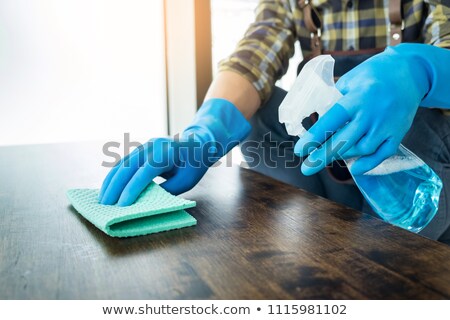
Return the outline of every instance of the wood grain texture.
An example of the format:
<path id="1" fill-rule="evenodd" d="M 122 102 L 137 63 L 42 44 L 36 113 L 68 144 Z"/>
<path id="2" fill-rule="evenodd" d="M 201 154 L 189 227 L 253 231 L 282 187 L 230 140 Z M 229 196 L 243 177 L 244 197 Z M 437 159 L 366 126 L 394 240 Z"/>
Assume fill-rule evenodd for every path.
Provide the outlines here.
<path id="1" fill-rule="evenodd" d="M 197 201 L 197 208 L 187 210 L 198 219 L 198 226 L 153 235 L 124 239 L 111 238 L 101 232 L 75 212 L 65 197 L 66 189 L 76 187 L 99 187 L 107 170 L 100 165 L 105 159 L 98 144 L 60 144 L 0 148 L 0 299 L 307 299 L 431 299 L 450 298 L 450 248 L 443 244 L 429 240 L 387 224 L 374 218 L 244 169 L 220 167 L 211 169 L 198 186 L 183 196 Z"/>

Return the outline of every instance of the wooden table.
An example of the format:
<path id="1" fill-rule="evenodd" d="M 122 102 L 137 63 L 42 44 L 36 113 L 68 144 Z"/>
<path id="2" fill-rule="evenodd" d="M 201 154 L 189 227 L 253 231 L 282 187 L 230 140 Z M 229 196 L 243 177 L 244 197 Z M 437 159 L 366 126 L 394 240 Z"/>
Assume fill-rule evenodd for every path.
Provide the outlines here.
<path id="1" fill-rule="evenodd" d="M 198 219 L 198 226 L 153 235 L 122 239 L 107 236 L 81 217 L 68 203 L 64 191 L 74 187 L 99 187 L 107 170 L 100 165 L 105 158 L 98 144 L 57 144 L 0 148 L 0 299 L 312 299 L 450 298 L 450 247 L 418 236 L 327 200 L 245 169 L 224 167 L 211 169 L 198 186 L 183 196 L 197 201 L 197 208 L 187 210 Z"/>

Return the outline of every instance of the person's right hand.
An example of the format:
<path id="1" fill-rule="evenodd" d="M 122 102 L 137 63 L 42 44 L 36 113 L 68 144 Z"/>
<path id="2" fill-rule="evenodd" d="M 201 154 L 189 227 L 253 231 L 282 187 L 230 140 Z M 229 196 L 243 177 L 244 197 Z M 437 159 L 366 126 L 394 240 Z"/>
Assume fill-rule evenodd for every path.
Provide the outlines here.
<path id="1" fill-rule="evenodd" d="M 251 128 L 249 123 L 235 106 L 227 100 L 221 99 L 210 99 L 200 108 L 192 124 L 181 134 L 180 139 L 166 138 L 160 138 L 152 139 L 142 146 L 136 149 L 116 165 L 109 173 L 103 183 L 99 197 L 99 203 L 106 205 L 112 205 L 116 203 L 120 206 L 126 206 L 134 203 L 143 190 L 149 185 L 156 176 L 161 176 L 167 180 L 160 185 L 172 194 L 177 195 L 189 190 L 196 185 L 208 169 L 212 165 L 242 140 L 249 132 Z"/>

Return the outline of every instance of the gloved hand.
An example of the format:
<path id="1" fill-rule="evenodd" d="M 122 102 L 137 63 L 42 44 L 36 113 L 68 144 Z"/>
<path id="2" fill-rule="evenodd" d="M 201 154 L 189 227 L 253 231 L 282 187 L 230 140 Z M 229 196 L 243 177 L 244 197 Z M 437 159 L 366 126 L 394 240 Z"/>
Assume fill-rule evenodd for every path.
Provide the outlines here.
<path id="1" fill-rule="evenodd" d="M 117 203 L 121 206 L 131 205 L 137 199 L 140 194 L 157 175 L 167 179 L 161 186 L 172 194 L 177 195 L 191 189 L 202 177 L 206 173 L 207 169 L 247 136 L 251 128 L 250 124 L 233 104 L 223 99 L 210 99 L 204 103 L 197 113 L 191 125 L 181 134 L 179 139 L 167 138 L 160 138 L 152 139 L 143 146 L 136 149 L 109 172 L 103 183 L 99 197 L 100 203 L 111 205 Z"/>
<path id="2" fill-rule="evenodd" d="M 374 168 L 387 158 L 394 154 L 411 125 L 419 105 L 431 107 L 450 108 L 450 89 L 448 85 L 450 77 L 450 50 L 423 44 L 401 44 L 394 47 L 389 47 L 383 52 L 367 60 L 340 78 L 336 85 L 339 91 L 344 95 L 329 111 L 324 114 L 296 144 L 294 151 L 299 156 L 310 154 L 303 164 L 301 170 L 307 176 L 318 172 L 334 160 L 342 158 L 359 157 L 349 169 L 355 175 L 359 175 Z"/>

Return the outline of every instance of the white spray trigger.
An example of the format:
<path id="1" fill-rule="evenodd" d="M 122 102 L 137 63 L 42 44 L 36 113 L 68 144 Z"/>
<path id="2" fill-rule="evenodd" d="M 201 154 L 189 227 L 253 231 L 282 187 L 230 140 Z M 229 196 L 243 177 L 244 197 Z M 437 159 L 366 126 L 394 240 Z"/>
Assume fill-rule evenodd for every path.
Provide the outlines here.
<path id="1" fill-rule="evenodd" d="M 302 124 L 303 120 L 315 112 L 317 112 L 320 117 L 334 105 L 343 95 L 336 89 L 334 81 L 334 59 L 329 55 L 320 55 L 307 63 L 301 71 L 290 90 L 279 107 L 279 119 L 280 123 L 285 123 L 286 128 L 289 135 L 302 137 L 306 130 Z"/>

